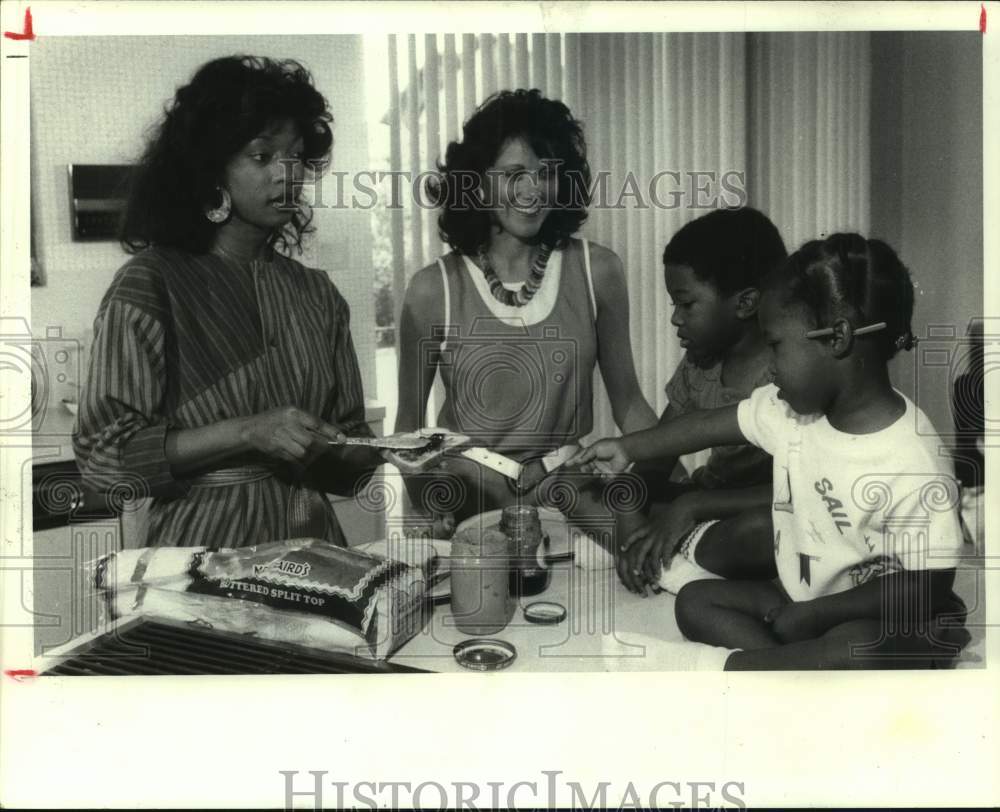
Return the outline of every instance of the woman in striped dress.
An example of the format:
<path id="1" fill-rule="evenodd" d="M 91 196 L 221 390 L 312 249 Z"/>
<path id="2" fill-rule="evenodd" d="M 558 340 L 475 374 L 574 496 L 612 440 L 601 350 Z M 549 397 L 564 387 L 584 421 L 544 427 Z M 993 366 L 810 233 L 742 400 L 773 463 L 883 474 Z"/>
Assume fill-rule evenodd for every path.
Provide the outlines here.
<path id="1" fill-rule="evenodd" d="M 592 374 L 599 367 L 609 395 L 615 422 L 625 431 L 654 426 L 657 419 L 638 386 L 630 343 L 627 289 L 621 259 L 610 249 L 573 237 L 586 220 L 591 178 L 581 126 L 563 103 L 543 98 L 538 90 L 503 91 L 487 100 L 463 127 L 463 139 L 449 144 L 439 182 L 431 188 L 442 210 L 438 229 L 454 250 L 412 276 L 401 315 L 397 432 L 422 426 L 434 375 L 440 374 L 445 389 L 438 424 L 471 437 L 472 442 L 523 463 L 519 497 L 536 500 L 536 486 L 557 463 L 572 455 L 578 439 L 592 432 Z M 447 472 L 463 483 L 452 488 L 427 488 L 434 480 L 429 476 L 408 476 L 406 484 L 415 503 L 441 518 L 450 512 L 430 503 L 450 490 L 466 496 L 454 506 L 455 519 L 510 504 L 514 499 L 507 478 L 465 459 L 453 456 L 446 462 Z"/>
<path id="2" fill-rule="evenodd" d="M 305 267 L 286 255 L 300 246 L 312 215 L 298 200 L 307 173 L 325 165 L 332 145 L 328 105 L 301 64 L 250 57 L 229 57 L 208 62 L 176 95 L 137 168 L 122 231 L 122 246 L 134 256 L 118 271 L 98 310 L 89 368 L 73 438 L 77 462 L 87 482 L 103 492 L 122 491 L 151 497 L 146 545 L 236 547 L 303 535 L 346 543 L 326 493 L 353 493 L 383 460 L 367 447 L 330 447 L 345 435 L 370 436 L 357 360 L 350 333 L 348 305 L 324 272 Z"/>

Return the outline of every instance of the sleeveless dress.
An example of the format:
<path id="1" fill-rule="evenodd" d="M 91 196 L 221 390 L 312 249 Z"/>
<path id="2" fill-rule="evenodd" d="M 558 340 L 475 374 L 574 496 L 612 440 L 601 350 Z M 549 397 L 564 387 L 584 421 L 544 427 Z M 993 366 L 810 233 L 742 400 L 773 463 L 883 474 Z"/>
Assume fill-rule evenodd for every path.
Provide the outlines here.
<path id="1" fill-rule="evenodd" d="M 597 358 L 596 306 L 587 241 L 571 240 L 565 248 L 552 252 L 541 287 L 531 301 L 522 308 L 502 304 L 493 297 L 481 271 L 467 256 L 451 253 L 437 260 L 443 279 L 445 323 L 441 336 L 438 367 L 446 395 L 438 416 L 438 425 L 471 437 L 472 445 L 485 447 L 519 460 L 547 453 L 573 443 L 593 429 L 593 375 Z"/>

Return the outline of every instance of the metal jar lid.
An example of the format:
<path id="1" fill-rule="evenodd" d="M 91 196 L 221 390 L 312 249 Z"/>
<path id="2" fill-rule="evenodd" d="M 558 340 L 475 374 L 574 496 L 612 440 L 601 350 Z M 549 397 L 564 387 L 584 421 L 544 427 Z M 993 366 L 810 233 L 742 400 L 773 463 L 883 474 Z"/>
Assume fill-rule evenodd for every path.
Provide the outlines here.
<path id="1" fill-rule="evenodd" d="M 453 650 L 453 654 L 457 662 L 464 667 L 473 670 L 485 672 L 500 670 L 509 666 L 516 658 L 516 650 L 514 646 L 501 640 L 489 638 L 476 638 L 464 641 L 456 645 Z"/>
<path id="2" fill-rule="evenodd" d="M 523 611 L 523 616 L 528 622 L 538 624 L 553 625 L 562 622 L 566 617 L 567 612 L 565 607 L 558 603 L 550 601 L 537 601 L 524 606 Z"/>

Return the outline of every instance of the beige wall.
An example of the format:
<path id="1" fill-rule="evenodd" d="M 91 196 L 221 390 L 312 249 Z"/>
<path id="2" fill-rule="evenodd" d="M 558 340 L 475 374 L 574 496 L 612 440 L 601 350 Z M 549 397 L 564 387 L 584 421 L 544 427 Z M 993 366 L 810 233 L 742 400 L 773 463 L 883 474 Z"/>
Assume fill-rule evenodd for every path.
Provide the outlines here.
<path id="1" fill-rule="evenodd" d="M 872 235 L 886 239 L 899 253 L 913 275 L 917 290 L 913 330 L 918 339 L 950 330 L 963 337 L 970 319 L 983 312 L 982 127 L 982 36 L 977 32 L 894 32 L 873 34 L 872 147 Z M 942 434 L 952 431 L 947 373 L 944 367 L 931 366 L 929 352 L 942 347 L 942 342 L 926 342 L 923 348 L 899 356 L 894 369 L 897 385 L 912 396 L 916 390 L 919 403 Z"/>
<path id="2" fill-rule="evenodd" d="M 49 327 L 62 327 L 64 337 L 86 339 L 101 298 L 112 277 L 127 257 L 115 243 L 72 242 L 67 171 L 69 163 L 130 163 L 142 151 L 144 134 L 158 119 L 165 103 L 202 63 L 219 56 L 241 53 L 300 59 L 312 72 L 317 86 L 328 99 L 336 119 L 333 170 L 367 169 L 368 153 L 364 111 L 364 83 L 361 37 L 348 35 L 316 37 L 122 37 L 42 38 L 33 45 L 31 63 L 32 207 L 36 251 L 46 279 L 45 287 L 32 288 L 31 316 L 33 334 L 43 337 Z M 351 305 L 354 337 L 368 395 L 374 395 L 374 314 L 371 275 L 371 233 L 367 211 L 316 210 L 316 232 L 303 260 L 328 272 Z"/>

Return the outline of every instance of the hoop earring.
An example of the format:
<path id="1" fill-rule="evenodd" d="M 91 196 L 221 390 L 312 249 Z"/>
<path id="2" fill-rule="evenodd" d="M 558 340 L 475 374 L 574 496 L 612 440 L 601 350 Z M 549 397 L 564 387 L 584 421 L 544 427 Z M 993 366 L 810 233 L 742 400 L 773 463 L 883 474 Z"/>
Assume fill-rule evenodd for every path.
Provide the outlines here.
<path id="1" fill-rule="evenodd" d="M 205 210 L 205 215 L 208 220 L 215 224 L 220 224 L 226 221 L 230 217 L 232 206 L 232 200 L 228 190 L 220 187 L 216 187 L 221 196 L 221 203 L 218 207 Z"/>

